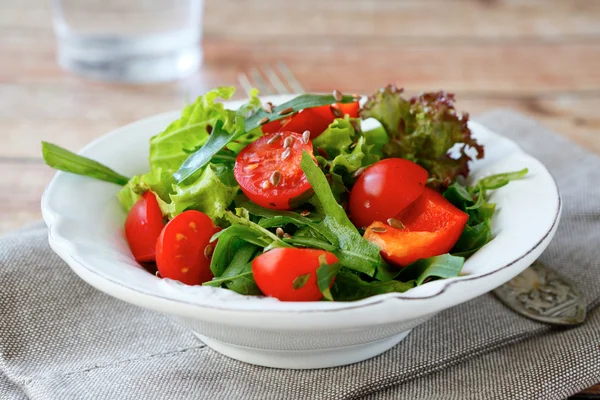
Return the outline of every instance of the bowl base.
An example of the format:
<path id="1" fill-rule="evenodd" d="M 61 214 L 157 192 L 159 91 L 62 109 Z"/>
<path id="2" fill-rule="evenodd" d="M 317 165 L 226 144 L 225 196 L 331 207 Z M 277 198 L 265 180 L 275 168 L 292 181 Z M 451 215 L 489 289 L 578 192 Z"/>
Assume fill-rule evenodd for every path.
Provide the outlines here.
<path id="1" fill-rule="evenodd" d="M 298 351 L 287 351 L 253 348 L 236 345 L 209 338 L 193 331 L 194 335 L 212 349 L 228 357 L 251 364 L 274 368 L 291 369 L 314 369 L 335 367 L 359 362 L 376 356 L 390 349 L 407 337 L 411 330 L 407 330 L 397 335 L 384 339 L 359 345 L 325 349 Z"/>

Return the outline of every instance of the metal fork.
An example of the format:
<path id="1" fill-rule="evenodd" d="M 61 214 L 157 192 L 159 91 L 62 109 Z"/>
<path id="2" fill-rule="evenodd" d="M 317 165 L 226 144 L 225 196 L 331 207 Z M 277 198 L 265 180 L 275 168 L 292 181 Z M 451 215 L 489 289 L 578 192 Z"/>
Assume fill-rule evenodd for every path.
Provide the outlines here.
<path id="1" fill-rule="evenodd" d="M 304 89 L 300 83 L 285 63 L 280 60 L 275 66 L 265 65 L 260 68 L 256 67 L 250 68 L 247 74 L 241 71 L 238 75 L 238 82 L 244 91 L 248 96 L 252 88 L 257 88 L 262 95 L 300 93 L 304 93 Z"/>

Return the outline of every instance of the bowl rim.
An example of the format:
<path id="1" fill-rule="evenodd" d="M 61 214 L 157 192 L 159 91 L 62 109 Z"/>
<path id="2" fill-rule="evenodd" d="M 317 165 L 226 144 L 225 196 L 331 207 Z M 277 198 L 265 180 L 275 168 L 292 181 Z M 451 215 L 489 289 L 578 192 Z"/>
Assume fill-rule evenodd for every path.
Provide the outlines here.
<path id="1" fill-rule="evenodd" d="M 550 177 L 557 196 L 557 205 L 550 226 L 533 246 L 523 253 L 516 256 L 509 262 L 488 272 L 459 277 L 460 279 L 452 279 L 437 280 L 439 287 L 434 293 L 428 294 L 408 296 L 399 292 L 386 293 L 351 302 L 334 302 L 339 306 L 335 308 L 320 308 L 296 310 L 274 309 L 246 309 L 223 302 L 219 304 L 201 304 L 176 297 L 170 297 L 160 293 L 150 293 L 124 284 L 123 282 L 101 274 L 94 268 L 90 267 L 74 253 L 71 241 L 57 232 L 63 218 L 49 206 L 49 198 L 56 186 L 60 184 L 59 178 L 67 172 L 57 171 L 43 193 L 41 201 L 43 218 L 48 228 L 48 234 L 50 245 L 61 257 L 68 256 L 69 260 L 101 280 L 103 284 L 114 285 L 114 289 L 159 299 L 169 302 L 184 304 L 197 308 L 223 311 L 264 313 L 309 313 L 336 312 L 370 307 L 392 299 L 404 301 L 413 300 L 422 301 L 440 296 L 458 284 L 463 286 L 463 282 L 469 282 L 482 279 L 498 274 L 522 260 L 542 246 L 556 230 L 563 206 L 561 195 L 555 178 L 545 167 L 542 163 L 521 149 L 515 142 L 496 133 L 478 122 L 470 121 L 469 124 L 506 140 L 517 148 L 521 156 L 528 158 L 541 166 Z M 155 119 L 160 119 L 180 114 L 180 111 L 170 111 L 151 116 L 120 127 L 93 140 L 80 150 L 77 154 L 84 154 L 100 144 L 108 141 L 128 130 Z M 266 96 L 262 99 L 271 99 L 280 100 L 288 96 Z M 74 271 L 90 284 L 103 291 L 100 287 L 82 276 L 79 272 Z M 124 300 L 125 295 L 116 296 Z M 65 260 L 73 270 L 72 264 Z M 309 302 L 303 304 L 316 303 L 321 302 Z M 225 102 L 231 104 L 236 102 Z"/>

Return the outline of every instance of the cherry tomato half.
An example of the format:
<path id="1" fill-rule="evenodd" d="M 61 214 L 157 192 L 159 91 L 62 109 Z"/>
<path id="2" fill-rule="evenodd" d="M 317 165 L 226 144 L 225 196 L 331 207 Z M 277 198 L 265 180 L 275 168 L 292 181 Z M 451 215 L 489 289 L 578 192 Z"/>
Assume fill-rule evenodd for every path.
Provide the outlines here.
<path id="1" fill-rule="evenodd" d="M 384 221 L 395 216 L 416 199 L 423 192 L 428 176 L 427 171 L 417 164 L 405 159 L 397 158 L 391 158 L 379 161 L 368 168 L 357 180 L 350 193 L 349 205 L 350 217 L 354 224 L 359 227 L 366 227 L 374 221 Z"/>
<path id="2" fill-rule="evenodd" d="M 421 258 L 431 257 L 444 254 L 450 251 L 459 238 L 468 219 L 468 215 L 455 207 L 439 193 L 429 188 L 425 188 L 421 196 L 394 218 L 403 224 L 405 228 L 395 228 L 381 222 L 376 221 L 365 230 L 364 238 L 381 247 L 381 252 L 384 258 L 395 265 L 405 266 Z"/>
<path id="3" fill-rule="evenodd" d="M 333 254 L 324 250 L 291 248 L 276 248 L 260 255 L 252 261 L 252 270 L 255 281 L 260 290 L 267 296 L 274 297 L 282 301 L 317 301 L 324 297 L 317 286 L 316 271 L 320 264 L 320 259 L 324 255 L 327 264 L 332 264 L 338 261 L 337 257 Z M 298 279 L 303 280 L 307 279 L 301 287 L 294 288 L 294 282 Z"/>
<path id="4" fill-rule="evenodd" d="M 293 208 L 289 203 L 312 188 L 300 166 L 303 149 L 312 155 L 312 142 L 304 143 L 301 134 L 290 132 L 280 132 L 263 136 L 245 147 L 237 156 L 234 171 L 234 175 L 242 190 L 250 200 L 265 208 L 285 210 Z"/>
<path id="5" fill-rule="evenodd" d="M 142 196 L 134 205 L 129 212 L 125 224 L 125 233 L 129 246 L 136 261 L 141 262 L 155 262 L 155 255 L 156 241 L 164 226 L 163 216 L 154 193 L 147 191 Z"/>
<path id="6" fill-rule="evenodd" d="M 161 277 L 173 279 L 189 285 L 198 285 L 212 279 L 213 275 L 210 269 L 210 256 L 213 251 L 206 251 L 210 238 L 221 229 L 216 227 L 208 216 L 200 211 L 188 210 L 176 216 L 165 226 L 156 243 L 156 259 L 157 267 Z"/>

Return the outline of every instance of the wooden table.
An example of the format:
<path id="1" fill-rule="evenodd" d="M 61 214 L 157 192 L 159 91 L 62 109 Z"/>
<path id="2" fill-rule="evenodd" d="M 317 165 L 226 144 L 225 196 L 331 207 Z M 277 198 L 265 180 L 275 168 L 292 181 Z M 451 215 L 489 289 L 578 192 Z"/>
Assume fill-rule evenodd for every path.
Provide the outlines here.
<path id="1" fill-rule="evenodd" d="M 41 218 L 39 203 L 40 195 L 54 172 L 43 165 L 40 155 L 40 140 L 46 140 L 77 150 L 94 138 L 122 125 L 162 111 L 181 108 L 186 98 L 192 98 L 214 86 L 236 84 L 236 74 L 257 65 L 272 64 L 282 59 L 291 68 L 308 91 L 330 92 L 333 87 L 349 93 L 367 93 L 390 82 L 398 83 L 410 92 L 444 89 L 456 93 L 459 109 L 475 114 L 497 107 L 512 108 L 530 115 L 554 130 L 600 154 L 600 2 L 587 0 L 506 0 L 456 1 L 330 0 L 283 1 L 279 0 L 206 0 L 204 28 L 205 64 L 193 77 L 175 83 L 146 86 L 117 85 L 85 81 L 61 70 L 55 63 L 55 47 L 48 0 L 3 0 L 0 5 L 0 168 L 3 176 L 0 182 L 0 233 Z M 600 385 L 585 392 L 600 395 Z"/>

